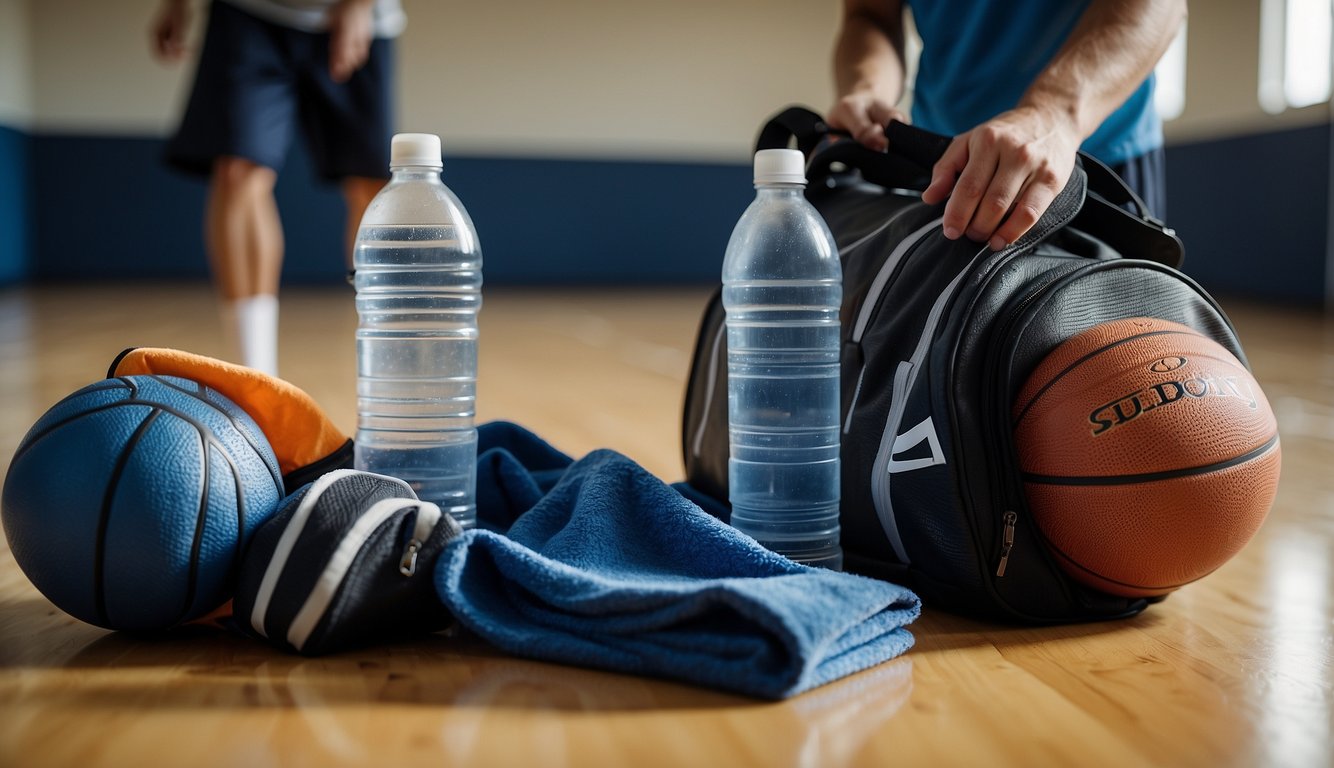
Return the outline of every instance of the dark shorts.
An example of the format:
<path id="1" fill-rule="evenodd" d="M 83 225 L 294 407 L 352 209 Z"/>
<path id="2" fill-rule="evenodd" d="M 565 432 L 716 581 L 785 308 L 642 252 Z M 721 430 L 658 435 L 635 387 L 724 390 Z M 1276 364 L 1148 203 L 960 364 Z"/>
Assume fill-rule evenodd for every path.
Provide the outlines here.
<path id="1" fill-rule="evenodd" d="M 334 83 L 328 74 L 329 36 L 288 29 L 255 17 L 224 2 L 214 1 L 210 8 L 207 29 L 189 102 L 177 134 L 167 143 L 166 158 L 169 164 L 188 172 L 207 175 L 219 156 L 238 156 L 278 171 L 285 157 L 298 124 L 319 174 L 330 181 L 352 176 L 387 179 L 392 128 L 393 41 L 375 38 L 366 63 L 345 83 Z"/>
<path id="2" fill-rule="evenodd" d="M 1146 204 L 1151 214 L 1161 220 L 1166 220 L 1166 199 L 1165 152 L 1161 147 L 1111 167 Z"/>

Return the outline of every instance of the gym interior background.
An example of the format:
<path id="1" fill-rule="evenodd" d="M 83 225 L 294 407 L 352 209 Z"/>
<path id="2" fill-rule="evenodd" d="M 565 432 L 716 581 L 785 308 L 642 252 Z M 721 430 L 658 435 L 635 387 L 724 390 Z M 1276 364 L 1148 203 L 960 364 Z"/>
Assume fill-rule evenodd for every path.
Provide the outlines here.
<path id="1" fill-rule="evenodd" d="M 466 204 L 482 236 L 488 285 L 690 284 L 714 282 L 730 229 L 751 196 L 748 165 L 753 137 L 766 116 L 793 102 L 824 110 L 832 100 L 830 55 L 838 14 L 836 0 L 685 0 L 669 3 L 598 0 L 518 0 L 502 4 L 405 0 L 410 22 L 399 46 L 398 129 L 440 133 L 446 150 L 445 179 Z M 194 64 L 163 66 L 149 54 L 147 29 L 158 0 L 0 0 L 0 285 L 120 279 L 179 280 L 206 277 L 200 229 L 204 184 L 169 172 L 159 161 L 162 142 L 179 116 Z M 1213 293 L 1250 299 L 1315 305 L 1334 300 L 1334 250 L 1331 233 L 1328 3 L 1293 0 L 1234 0 L 1192 4 L 1184 48 L 1180 114 L 1167 123 L 1169 219 L 1187 245 L 1187 271 Z M 296 141 L 277 189 L 288 245 L 284 285 L 338 282 L 343 276 L 339 199 L 333 187 L 315 185 L 309 163 Z M 1297 23 L 1302 7 L 1324 8 L 1325 26 Z"/>

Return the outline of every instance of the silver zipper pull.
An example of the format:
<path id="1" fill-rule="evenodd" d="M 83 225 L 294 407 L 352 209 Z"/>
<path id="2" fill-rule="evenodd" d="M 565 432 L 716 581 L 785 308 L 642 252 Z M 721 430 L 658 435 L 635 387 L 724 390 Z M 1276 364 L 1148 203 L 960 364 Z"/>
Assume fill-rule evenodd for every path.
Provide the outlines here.
<path id="1" fill-rule="evenodd" d="M 422 546 L 422 542 L 416 539 L 412 539 L 407 546 L 400 561 L 399 570 L 402 575 L 409 577 L 414 575 L 417 565 L 418 553 Z"/>
<path id="2" fill-rule="evenodd" d="M 419 502 L 416 519 L 414 524 L 413 537 L 409 542 L 400 560 L 399 571 L 404 577 L 410 577 L 414 575 L 418 558 L 418 554 L 436 526 L 444 515 L 437 505 L 429 502 Z"/>
<path id="3" fill-rule="evenodd" d="M 1017 513 L 1013 511 L 1006 511 L 1003 516 L 1004 525 L 1003 534 L 1003 541 L 1000 560 L 996 573 L 996 577 L 1005 577 L 1009 557 L 1014 545 L 1015 527 L 1017 519 Z"/>
<path id="4" fill-rule="evenodd" d="M 399 561 L 399 573 L 403 573 L 404 576 L 410 576 L 416 574 L 416 553 L 422 551 L 422 543 L 415 539 L 408 542 L 408 548 L 403 550 L 403 559 Z"/>

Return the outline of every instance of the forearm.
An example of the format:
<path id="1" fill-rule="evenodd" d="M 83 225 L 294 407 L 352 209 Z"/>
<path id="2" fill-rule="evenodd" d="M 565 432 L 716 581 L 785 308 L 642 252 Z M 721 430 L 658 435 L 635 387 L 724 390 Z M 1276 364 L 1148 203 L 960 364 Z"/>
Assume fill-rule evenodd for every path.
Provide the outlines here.
<path id="1" fill-rule="evenodd" d="M 848 0 L 834 51 L 834 72 L 837 95 L 841 97 L 856 92 L 865 92 L 875 95 L 891 105 L 897 102 L 902 94 L 905 75 L 901 10 L 898 3 L 884 2 L 873 3 L 879 7 L 871 8 L 854 0 Z"/>
<path id="2" fill-rule="evenodd" d="M 1019 107 L 1034 107 L 1057 114 L 1070 121 L 1081 138 L 1087 138 L 1139 85 L 1150 73 L 1175 36 L 1186 16 L 1186 0 L 1093 0 L 1073 31 L 1051 62 L 1031 85 L 1020 101 Z"/>

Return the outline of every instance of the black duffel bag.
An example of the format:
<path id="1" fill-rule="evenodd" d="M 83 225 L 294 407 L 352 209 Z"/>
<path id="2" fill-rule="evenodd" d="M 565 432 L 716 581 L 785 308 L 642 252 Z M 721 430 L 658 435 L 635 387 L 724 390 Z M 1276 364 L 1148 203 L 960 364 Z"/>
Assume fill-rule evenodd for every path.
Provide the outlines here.
<path id="1" fill-rule="evenodd" d="M 999 252 L 965 239 L 947 240 L 940 227 L 943 206 L 925 205 L 919 196 L 949 139 L 897 122 L 887 128 L 891 151 L 882 154 L 832 135 L 813 111 L 792 107 L 772 119 L 760 134 L 757 149 L 789 146 L 793 139 L 808 156 L 808 198 L 826 219 L 839 249 L 844 275 L 842 370 L 842 541 L 847 569 L 912 585 L 928 605 L 976 616 L 1031 622 L 1085 621 L 1135 615 L 1151 600 L 1113 596 L 1082 585 L 1063 573 L 1045 547 L 1027 509 L 1011 435 L 1010 404 L 1038 363 L 1060 343 L 1100 323 L 1130 317 L 1154 317 L 1190 326 L 1245 361 L 1233 328 L 1216 301 L 1179 270 L 1183 245 L 1107 167 L 1082 154 L 1068 184 L 1029 233 Z M 683 450 L 688 483 L 720 501 L 728 497 L 727 373 L 722 292 L 713 295 L 703 316 L 687 388 L 683 418 Z"/>

